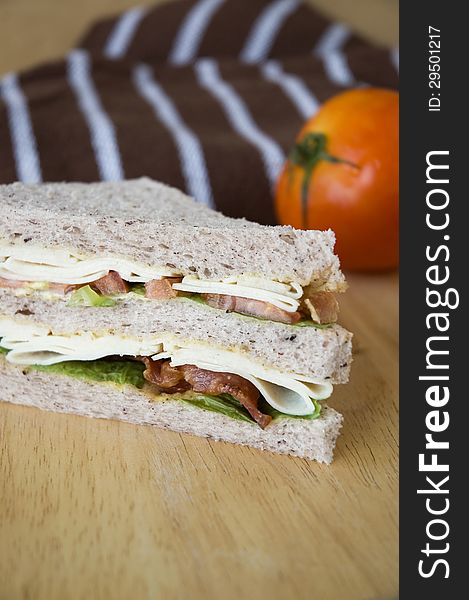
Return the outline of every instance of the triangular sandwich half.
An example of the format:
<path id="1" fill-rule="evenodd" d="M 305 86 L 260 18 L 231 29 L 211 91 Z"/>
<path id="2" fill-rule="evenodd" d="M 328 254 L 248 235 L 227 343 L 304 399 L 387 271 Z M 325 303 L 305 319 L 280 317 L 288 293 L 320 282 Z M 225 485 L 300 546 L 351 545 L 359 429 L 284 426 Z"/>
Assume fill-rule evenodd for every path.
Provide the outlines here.
<path id="1" fill-rule="evenodd" d="M 226 217 L 195 202 L 176 190 L 147 179 L 115 183 L 23 185 L 0 186 L 0 399 L 59 411 L 145 423 L 330 463 L 342 417 L 323 402 L 332 394 L 332 385 L 347 382 L 351 359 L 351 334 L 336 324 L 338 307 L 335 293 L 346 289 L 334 248 L 333 232 L 301 231 L 288 227 L 269 227 Z"/>

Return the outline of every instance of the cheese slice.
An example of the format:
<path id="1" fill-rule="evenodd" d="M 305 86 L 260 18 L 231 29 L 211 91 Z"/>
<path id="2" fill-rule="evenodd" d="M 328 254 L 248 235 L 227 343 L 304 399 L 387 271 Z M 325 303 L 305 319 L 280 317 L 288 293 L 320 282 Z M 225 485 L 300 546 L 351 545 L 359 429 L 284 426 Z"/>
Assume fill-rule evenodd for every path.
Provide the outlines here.
<path id="1" fill-rule="evenodd" d="M 178 347 L 170 342 L 165 344 L 165 355 L 170 354 L 172 366 L 180 366 L 186 364 L 192 364 L 200 368 L 218 372 L 226 372 L 238 375 L 246 379 L 252 383 L 271 406 L 284 414 L 300 416 L 311 414 L 316 410 L 311 399 L 324 400 L 332 394 L 333 386 L 328 382 L 322 382 L 293 373 L 283 373 L 279 371 L 254 362 L 248 357 L 235 352 L 196 345 L 192 347 Z M 157 360 L 164 357 L 157 355 L 153 359 Z"/>
<path id="2" fill-rule="evenodd" d="M 18 246 L 0 243 L 0 259 L 4 260 L 10 257 L 28 262 L 57 266 L 68 266 L 69 264 L 78 262 L 79 258 L 71 255 L 66 249 L 60 248 L 53 249 L 32 245 Z"/>
<path id="3" fill-rule="evenodd" d="M 3 345 L 3 340 L 11 339 L 15 341 L 28 341 L 34 337 L 47 335 L 51 332 L 48 327 L 28 322 L 20 323 L 12 319 L 4 317 L 0 317 L 0 338 L 2 338 L 2 347 Z"/>
<path id="4" fill-rule="evenodd" d="M 148 356 L 160 351 L 162 346 L 156 341 L 140 341 L 113 335 L 106 335 L 96 338 L 91 334 L 83 334 L 74 336 L 38 336 L 26 341 L 17 341 L 3 337 L 1 345 L 8 350 L 7 360 L 13 364 L 22 365 L 33 364 L 38 365 L 50 365 L 68 361 L 85 361 L 94 360 L 108 356 Z"/>
<path id="5" fill-rule="evenodd" d="M 150 356 L 155 360 L 170 359 L 172 366 L 191 364 L 211 371 L 232 373 L 240 376 L 251 382 L 271 406 L 284 414 L 300 416 L 314 413 L 315 407 L 311 399 L 322 400 L 330 396 L 333 387 L 330 383 L 309 378 L 296 373 L 284 373 L 257 363 L 248 356 L 236 352 L 214 348 L 203 344 L 188 343 L 184 345 L 164 336 L 150 336 L 144 340 L 120 335 L 96 335 L 89 332 L 70 335 L 54 335 L 45 327 L 27 323 L 20 323 L 10 319 L 0 319 L 0 331 L 1 345 L 9 351 L 5 359 L 11 363 L 19 365 L 49 365 L 72 360 L 89 361 L 113 355 L 124 356 Z"/>
<path id="6" fill-rule="evenodd" d="M 125 281 L 143 283 L 152 279 L 160 279 L 164 277 L 172 277 L 180 275 L 174 268 L 160 267 L 151 268 L 126 259 L 110 257 L 80 258 L 62 249 L 50 249 L 30 246 L 22 247 L 0 245 L 0 277 L 13 280 L 38 281 L 71 284 L 86 284 L 101 278 L 111 270 L 117 271 Z"/>
<path id="7" fill-rule="evenodd" d="M 20 281 L 37 282 L 50 282 L 68 284 L 87 284 L 104 276 L 111 270 L 117 271 L 124 280 L 135 283 L 144 283 L 153 279 L 182 276 L 178 269 L 165 267 L 148 267 L 123 258 L 105 257 L 88 258 L 76 256 L 64 249 L 53 249 L 34 246 L 18 246 L 0 243 L 0 278 Z M 298 311 L 299 301 L 303 294 L 302 286 L 294 281 L 288 284 L 253 276 L 239 275 L 218 281 L 197 279 L 193 276 L 185 276 L 181 283 L 172 284 L 175 290 L 195 293 L 209 293 L 229 295 L 268 302 L 288 312 Z"/>
<path id="8" fill-rule="evenodd" d="M 49 365 L 71 360 L 93 360 L 107 356 L 136 356 L 143 355 L 148 356 L 162 351 L 163 347 L 160 339 L 155 336 L 149 336 L 143 340 L 131 337 L 112 335 L 97 335 L 90 332 L 79 333 L 70 335 L 53 335 L 46 326 L 30 323 L 23 323 L 7 318 L 0 318 L 0 344 L 9 351 L 6 359 L 13 364 L 24 365 L 32 364 Z"/>
<path id="9" fill-rule="evenodd" d="M 209 280 L 204 280 L 198 279 L 192 276 L 185 276 L 181 283 L 176 283 L 172 286 L 175 290 L 196 293 L 208 293 L 234 296 L 267 302 L 275 306 L 288 312 L 295 312 L 300 307 L 299 299 L 303 294 L 303 290 L 301 286 L 295 283 L 287 284 L 259 278 L 241 276 L 223 279 L 221 282 Z"/>

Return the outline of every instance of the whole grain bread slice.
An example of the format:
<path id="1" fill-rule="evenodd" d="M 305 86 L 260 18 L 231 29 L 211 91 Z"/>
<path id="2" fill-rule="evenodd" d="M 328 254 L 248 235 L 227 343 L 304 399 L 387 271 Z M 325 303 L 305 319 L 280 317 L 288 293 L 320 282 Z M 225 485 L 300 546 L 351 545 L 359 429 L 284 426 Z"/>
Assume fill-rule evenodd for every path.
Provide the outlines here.
<path id="1" fill-rule="evenodd" d="M 115 307 L 69 307 L 65 298 L 50 300 L 45 299 L 36 294 L 29 296 L 15 296 L 10 290 L 0 289 L 0 318 L 14 319 L 20 324 L 34 323 L 48 327 L 54 334 L 58 335 L 89 331 L 99 334 L 112 333 L 141 339 L 166 334 L 181 342 L 195 342 L 236 351 L 248 356 L 260 364 L 286 372 L 297 373 L 333 383 L 345 383 L 348 379 L 351 361 L 351 334 L 339 325 L 319 329 L 313 326 L 288 325 L 225 312 L 187 298 L 179 298 L 163 301 L 145 299 L 131 293 L 122 298 Z"/>
<path id="2" fill-rule="evenodd" d="M 163 398 L 154 395 L 147 390 L 140 390 L 135 387 L 85 381 L 66 376 L 12 366 L 0 355 L 0 400 L 47 410 L 98 418 L 116 419 L 136 424 L 153 425 L 157 427 L 248 446 L 277 453 L 287 454 L 328 463 L 332 462 L 334 446 L 342 423 L 342 416 L 331 408 L 324 407 L 320 417 L 314 420 L 294 418 L 283 418 L 273 421 L 264 431 L 256 425 L 234 419 L 190 405 L 181 400 L 173 400 L 167 396 Z"/>
<path id="3" fill-rule="evenodd" d="M 326 289 L 341 291 L 346 285 L 334 252 L 335 235 L 332 231 L 305 231 L 286 226 L 264 226 L 241 219 L 228 218 L 193 200 L 178 190 L 146 178 L 120 182 L 80 183 L 57 183 L 34 185 L 18 183 L 0 186 L 0 243 L 58 248 L 64 248 L 77 255 L 88 258 L 96 256 L 126 258 L 146 266 L 175 268 L 182 274 L 217 280 L 235 275 L 252 275 L 288 283 L 294 281 L 303 286 L 323 284 Z"/>

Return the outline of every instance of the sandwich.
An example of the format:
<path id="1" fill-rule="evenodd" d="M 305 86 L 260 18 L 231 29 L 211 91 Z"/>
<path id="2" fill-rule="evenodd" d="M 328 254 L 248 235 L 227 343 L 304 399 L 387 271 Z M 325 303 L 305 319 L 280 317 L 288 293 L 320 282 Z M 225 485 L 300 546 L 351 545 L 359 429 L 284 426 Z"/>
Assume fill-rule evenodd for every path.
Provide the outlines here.
<path id="1" fill-rule="evenodd" d="M 351 361 L 351 334 L 337 324 L 338 310 L 337 295 L 347 287 L 334 248 L 333 231 L 301 231 L 285 226 L 266 226 L 222 215 L 167 186 L 145 178 L 120 182 L 24 185 L 17 183 L 0 187 L 0 400 L 56 411 L 149 425 L 330 463 L 343 417 L 326 403 L 336 384 L 347 383 Z"/>

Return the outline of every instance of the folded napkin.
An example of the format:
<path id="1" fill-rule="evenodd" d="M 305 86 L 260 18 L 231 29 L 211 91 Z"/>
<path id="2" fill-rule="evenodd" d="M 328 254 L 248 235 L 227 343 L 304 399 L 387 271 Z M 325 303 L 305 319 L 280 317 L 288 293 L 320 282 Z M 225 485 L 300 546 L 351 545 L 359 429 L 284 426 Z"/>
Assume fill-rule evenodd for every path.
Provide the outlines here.
<path id="1" fill-rule="evenodd" d="M 0 80 L 0 183 L 22 180 L 26 182 L 118 180 L 146 175 L 184 190 L 195 198 L 232 216 L 241 216 L 267 224 L 275 223 L 272 195 L 275 180 L 301 126 L 327 98 L 344 89 L 365 84 L 396 88 L 398 77 L 398 51 L 378 48 L 350 31 L 345 25 L 331 21 L 298 0 L 178 0 L 149 8 L 134 8 L 115 18 L 97 22 L 66 58 L 18 74 L 9 73 Z"/>

